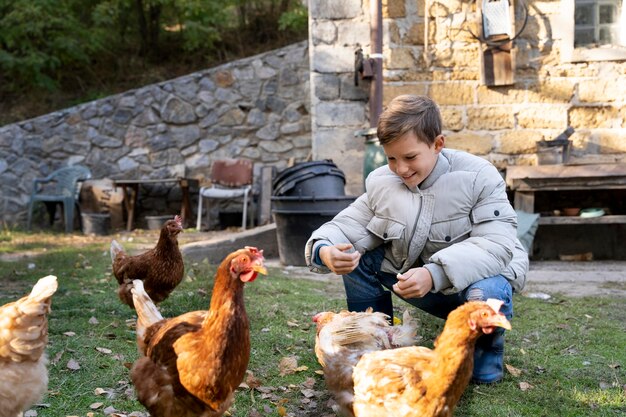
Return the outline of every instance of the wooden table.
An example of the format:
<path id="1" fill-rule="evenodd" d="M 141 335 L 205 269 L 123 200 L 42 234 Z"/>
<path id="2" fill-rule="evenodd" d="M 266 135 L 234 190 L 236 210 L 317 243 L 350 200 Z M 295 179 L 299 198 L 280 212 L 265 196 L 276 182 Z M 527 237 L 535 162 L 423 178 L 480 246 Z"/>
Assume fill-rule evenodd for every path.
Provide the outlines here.
<path id="1" fill-rule="evenodd" d="M 511 166 L 507 167 L 506 176 L 507 185 L 514 191 L 514 205 L 516 209 L 532 213 L 535 212 L 535 192 L 544 191 L 560 191 L 575 190 L 586 191 L 603 189 L 608 190 L 626 189 L 626 164 L 610 164 L 569 165 Z M 626 223 L 626 215 L 606 215 L 601 217 L 589 218 L 574 216 L 544 216 L 540 218 L 539 223 L 548 225 L 567 224 L 605 224 Z"/>
<path id="2" fill-rule="evenodd" d="M 135 215 L 135 209 L 138 197 L 140 185 L 176 183 L 180 186 L 182 193 L 182 201 L 180 213 L 184 227 L 188 227 L 187 223 L 192 217 L 191 207 L 189 193 L 189 183 L 198 181 L 197 179 L 185 178 L 180 177 L 178 178 L 151 179 L 125 180 L 114 180 L 114 187 L 121 187 L 123 191 L 124 195 L 123 203 L 127 213 L 127 222 L 126 231 L 132 231 Z"/>

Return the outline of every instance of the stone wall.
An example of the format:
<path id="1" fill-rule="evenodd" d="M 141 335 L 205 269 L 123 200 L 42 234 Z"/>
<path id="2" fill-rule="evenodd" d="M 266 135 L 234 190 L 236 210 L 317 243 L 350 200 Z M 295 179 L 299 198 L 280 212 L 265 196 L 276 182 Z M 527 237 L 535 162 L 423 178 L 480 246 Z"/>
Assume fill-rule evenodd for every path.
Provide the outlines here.
<path id="1" fill-rule="evenodd" d="M 467 30 L 478 33 L 479 29 L 475 3 L 456 0 L 383 0 L 383 106 L 400 93 L 427 94 L 440 105 L 445 124 L 446 146 L 465 150 L 481 155 L 501 168 L 511 164 L 537 164 L 536 141 L 553 139 L 569 125 L 575 127 L 573 156 L 585 161 L 626 162 L 626 63 L 621 61 L 562 63 L 563 35 L 571 24 L 561 13 L 560 1 L 529 1 L 529 18 L 521 36 L 515 40 L 515 85 L 489 88 L 481 83 L 480 43 Z M 370 5 L 368 0 L 311 0 L 310 5 L 310 42 L 313 155 L 316 159 L 333 155 L 336 162 L 346 172 L 352 192 L 362 191 L 361 166 L 363 147 L 353 136 L 354 130 L 369 126 L 367 110 L 367 84 L 356 91 L 350 83 L 354 75 L 353 53 L 360 44 L 367 55 L 370 49 Z M 516 10 L 517 30 L 523 22 L 522 8 Z"/>
<path id="2" fill-rule="evenodd" d="M 183 176 L 204 180 L 209 174 L 212 161 L 223 157 L 245 157 L 262 164 L 284 168 L 290 159 L 305 160 L 311 151 L 308 44 L 301 42 L 290 46 L 161 83 L 148 86 L 25 121 L 0 127 L 0 218 L 9 224 L 24 223 L 32 181 L 36 177 L 43 177 L 61 166 L 79 164 L 89 166 L 95 178 L 130 179 L 149 178 L 153 179 Z M 161 214 L 169 208 L 180 207 L 180 191 L 175 187 L 155 187 L 154 191 L 142 189 L 140 207 L 147 214 Z"/>

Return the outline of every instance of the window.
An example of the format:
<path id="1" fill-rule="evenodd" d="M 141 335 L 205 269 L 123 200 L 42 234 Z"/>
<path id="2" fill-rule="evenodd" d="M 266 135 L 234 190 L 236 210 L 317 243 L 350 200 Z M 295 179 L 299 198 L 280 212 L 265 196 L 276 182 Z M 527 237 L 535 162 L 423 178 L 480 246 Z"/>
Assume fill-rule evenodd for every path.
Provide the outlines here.
<path id="1" fill-rule="evenodd" d="M 563 15 L 569 22 L 563 38 L 562 53 L 562 60 L 568 62 L 614 60 L 626 60 L 626 7 L 622 7 L 625 0 L 562 0 Z"/>

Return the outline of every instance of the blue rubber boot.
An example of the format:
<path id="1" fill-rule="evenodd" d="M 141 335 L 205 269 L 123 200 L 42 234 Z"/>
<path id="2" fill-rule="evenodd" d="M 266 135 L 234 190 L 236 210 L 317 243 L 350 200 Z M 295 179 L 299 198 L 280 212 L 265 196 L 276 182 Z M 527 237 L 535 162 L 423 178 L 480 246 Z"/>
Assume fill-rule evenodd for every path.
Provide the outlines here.
<path id="1" fill-rule="evenodd" d="M 474 366 L 472 378 L 472 383 L 483 384 L 489 384 L 498 382 L 502 380 L 503 376 L 504 334 L 505 330 L 501 328 L 496 328 L 493 333 L 481 336 L 476 343 L 474 358 Z"/>

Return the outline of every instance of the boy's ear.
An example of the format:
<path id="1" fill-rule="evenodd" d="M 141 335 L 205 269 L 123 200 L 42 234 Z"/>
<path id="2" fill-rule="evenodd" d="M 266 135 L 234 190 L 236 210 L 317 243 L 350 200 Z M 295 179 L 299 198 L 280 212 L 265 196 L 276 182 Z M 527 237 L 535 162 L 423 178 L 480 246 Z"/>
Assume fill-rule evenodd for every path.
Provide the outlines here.
<path id="1" fill-rule="evenodd" d="M 436 152 L 439 152 L 444 148 L 445 144 L 445 137 L 442 133 L 435 138 L 434 146 Z"/>

